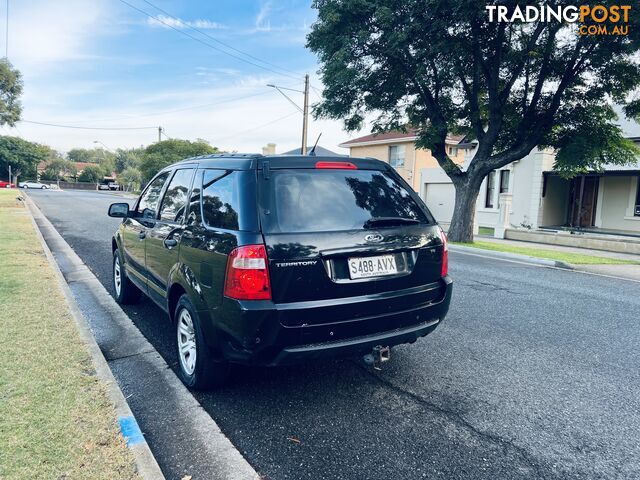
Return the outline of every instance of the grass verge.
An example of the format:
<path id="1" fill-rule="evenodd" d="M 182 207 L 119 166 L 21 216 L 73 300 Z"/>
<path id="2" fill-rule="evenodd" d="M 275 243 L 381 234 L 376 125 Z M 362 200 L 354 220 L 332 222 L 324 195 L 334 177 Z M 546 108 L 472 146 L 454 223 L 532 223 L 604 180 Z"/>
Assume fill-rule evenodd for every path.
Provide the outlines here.
<path id="1" fill-rule="evenodd" d="M 97 379 L 89 354 L 80 338 L 53 269 L 45 256 L 26 208 L 14 198 L 20 193 L 15 190 L 0 190 L 0 322 L 0 438 L 0 479 L 44 478 L 61 479 L 89 478 L 94 479 L 137 479 L 132 452 L 127 449 L 117 426 L 115 411 L 107 396 L 105 386 Z"/>
<path id="2" fill-rule="evenodd" d="M 505 244 L 494 242 L 476 241 L 472 243 L 461 243 L 458 245 L 473 247 L 481 249 L 526 255 L 527 256 L 552 260 L 578 265 L 595 264 L 620 265 L 627 264 L 640 264 L 640 262 L 636 262 L 613 258 L 575 253 L 555 250 Z"/>

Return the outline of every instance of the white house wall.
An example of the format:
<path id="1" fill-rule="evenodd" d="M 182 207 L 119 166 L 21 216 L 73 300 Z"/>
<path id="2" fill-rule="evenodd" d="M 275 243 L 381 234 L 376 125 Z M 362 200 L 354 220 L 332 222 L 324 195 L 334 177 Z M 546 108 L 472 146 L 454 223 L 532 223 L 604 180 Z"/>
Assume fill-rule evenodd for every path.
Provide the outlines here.
<path id="1" fill-rule="evenodd" d="M 606 229 L 635 231 L 640 233 L 640 217 L 633 217 L 633 210 L 637 188 L 638 176 L 609 176 L 600 178 L 599 189 L 599 202 L 596 208 L 602 210 L 598 216 L 601 228 Z"/>

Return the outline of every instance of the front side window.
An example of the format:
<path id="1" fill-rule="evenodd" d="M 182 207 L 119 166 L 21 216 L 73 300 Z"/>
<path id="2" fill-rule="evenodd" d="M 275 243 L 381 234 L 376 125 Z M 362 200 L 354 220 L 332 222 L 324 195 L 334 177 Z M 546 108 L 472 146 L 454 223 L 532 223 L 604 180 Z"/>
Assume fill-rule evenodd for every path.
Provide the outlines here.
<path id="1" fill-rule="evenodd" d="M 509 188 L 510 170 L 501 170 L 500 173 L 500 193 L 507 193 L 509 192 Z"/>
<path id="2" fill-rule="evenodd" d="M 154 179 L 149 185 L 141 197 L 136 212 L 144 219 L 155 219 L 157 214 L 157 210 L 160 199 L 160 195 L 170 172 L 165 172 Z"/>
<path id="3" fill-rule="evenodd" d="M 399 168 L 404 166 L 405 158 L 405 145 L 394 145 L 389 147 L 389 161 L 391 166 L 395 168 Z"/>
<path id="4" fill-rule="evenodd" d="M 193 169 L 177 169 L 170 182 L 163 198 L 160 210 L 160 220 L 179 223 L 183 220 L 187 204 L 187 197 L 194 171 Z"/>
<path id="5" fill-rule="evenodd" d="M 494 203 L 495 181 L 495 171 L 491 171 L 487 177 L 487 182 L 485 202 L 485 208 L 494 208 Z"/>

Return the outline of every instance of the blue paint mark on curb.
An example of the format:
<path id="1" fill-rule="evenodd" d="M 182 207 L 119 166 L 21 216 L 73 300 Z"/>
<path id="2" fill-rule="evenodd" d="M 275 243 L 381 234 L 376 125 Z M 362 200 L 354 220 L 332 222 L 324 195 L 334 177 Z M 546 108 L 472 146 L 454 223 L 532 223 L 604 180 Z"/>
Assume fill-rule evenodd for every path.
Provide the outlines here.
<path id="1" fill-rule="evenodd" d="M 137 422 L 133 416 L 127 416 L 125 417 L 119 417 L 118 420 L 120 427 L 122 433 L 126 441 L 127 446 L 130 447 L 145 442 L 144 437 L 137 423 Z"/>

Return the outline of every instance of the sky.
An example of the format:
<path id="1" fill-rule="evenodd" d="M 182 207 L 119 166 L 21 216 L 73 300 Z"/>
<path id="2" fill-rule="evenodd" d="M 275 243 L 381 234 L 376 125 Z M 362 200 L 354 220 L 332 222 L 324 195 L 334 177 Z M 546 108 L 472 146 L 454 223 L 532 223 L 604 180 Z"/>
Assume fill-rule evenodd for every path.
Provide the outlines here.
<path id="1" fill-rule="evenodd" d="M 302 89 L 304 73 L 311 74 L 311 103 L 319 102 L 321 87 L 316 56 L 305 48 L 305 37 L 316 17 L 309 0 L 225 0 L 205 1 L 171 0 L 0 0 L 0 56 L 7 52 L 10 61 L 22 72 L 24 80 L 23 119 L 15 128 L 4 127 L 0 132 L 47 144 L 62 152 L 77 147 L 105 146 L 110 149 L 147 145 L 158 139 L 157 126 L 163 126 L 165 138 L 203 139 L 226 151 L 259 152 L 269 142 L 277 144 L 277 153 L 300 147 L 302 115 L 290 102 L 267 84 L 274 84 L 296 90 Z M 312 121 L 309 128 L 309 145 L 322 133 L 321 145 L 339 153 L 348 153 L 337 144 L 369 131 L 345 133 L 340 121 Z M 88 130 L 60 128 L 35 124 L 26 121 L 99 128 L 132 128 L 136 130 Z M 640 135 L 640 125 L 621 121 L 627 134 Z M 8 46 L 5 41 L 6 1 L 9 1 Z M 298 105 L 302 104 L 302 93 L 287 91 Z"/>
<path id="2" fill-rule="evenodd" d="M 158 140 L 158 126 L 163 126 L 165 138 L 204 139 L 226 151 L 259 152 L 266 143 L 275 143 L 279 153 L 300 147 L 302 114 L 268 83 L 302 91 L 304 73 L 311 75 L 310 102 L 319 102 L 322 85 L 317 75 L 318 65 L 315 55 L 305 48 L 305 37 L 316 17 L 309 1 L 287 0 L 233 0 L 200 1 L 174 0 L 74 0 L 55 2 L 48 0 L 9 0 L 8 46 L 5 42 L 6 0 L 0 0 L 0 54 L 8 53 L 9 60 L 24 75 L 23 120 L 15 128 L 3 127 L 4 133 L 47 144 L 63 152 L 75 147 L 91 148 L 103 144 L 110 149 L 146 145 Z M 340 153 L 348 153 L 336 145 L 357 135 L 344 132 L 340 121 L 316 121 L 311 119 L 308 144 L 312 144 L 321 132 L 323 146 Z M 137 128 L 133 130 L 88 130 L 60 128 L 35 124 L 26 121 L 99 128 Z M 285 91 L 298 105 L 302 105 L 302 93 Z M 195 27 L 209 37 L 187 27 Z"/>

